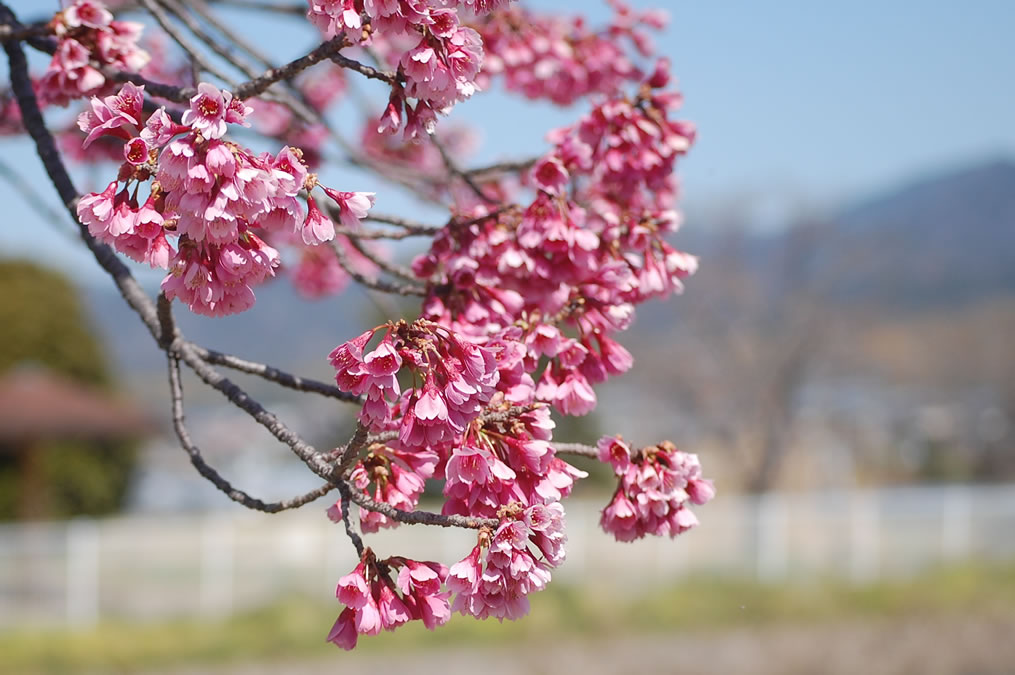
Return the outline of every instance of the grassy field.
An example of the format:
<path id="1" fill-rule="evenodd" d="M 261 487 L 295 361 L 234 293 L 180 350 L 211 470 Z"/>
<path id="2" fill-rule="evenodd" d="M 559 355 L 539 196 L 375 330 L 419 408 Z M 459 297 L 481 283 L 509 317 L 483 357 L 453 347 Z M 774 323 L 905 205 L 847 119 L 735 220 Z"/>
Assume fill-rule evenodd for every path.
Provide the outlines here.
<path id="1" fill-rule="evenodd" d="M 1009 617 L 1015 614 L 1015 565 L 990 567 L 973 566 L 942 569 L 905 582 L 888 582 L 862 587 L 829 582 L 778 586 L 707 579 L 686 580 L 678 584 L 624 593 L 624 579 L 616 579 L 593 591 L 551 585 L 551 589 L 532 598 L 532 613 L 520 622 L 500 624 L 457 617 L 433 634 L 413 624 L 390 634 L 362 639 L 358 650 L 365 654 L 467 647 L 497 648 L 506 645 L 536 645 L 562 640 L 594 642 L 602 638 L 730 631 L 755 626 L 809 626 L 855 620 L 887 620 L 944 615 Z M 152 623 L 107 622 L 85 631 L 56 630 L 11 632 L 0 635 L 0 673 L 144 672 L 200 664 L 204 667 L 255 662 L 320 661 L 337 652 L 323 640 L 341 606 L 335 601 L 330 603 L 295 597 L 287 602 L 219 621 L 181 620 Z"/>

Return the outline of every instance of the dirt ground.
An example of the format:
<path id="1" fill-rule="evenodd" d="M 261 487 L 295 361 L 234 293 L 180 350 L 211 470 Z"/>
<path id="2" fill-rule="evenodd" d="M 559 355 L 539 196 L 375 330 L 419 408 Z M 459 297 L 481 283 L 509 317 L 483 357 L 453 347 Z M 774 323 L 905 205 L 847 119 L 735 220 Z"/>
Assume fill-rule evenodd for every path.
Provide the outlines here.
<path id="1" fill-rule="evenodd" d="M 321 675 L 335 673 L 412 673 L 422 675 L 508 675 L 650 673 L 689 675 L 813 675 L 1015 675 L 1015 613 L 992 617 L 955 615 L 793 626 L 783 625 L 739 628 L 714 632 L 686 632 L 648 637 L 626 637 L 592 642 L 568 641 L 551 646 L 523 644 L 510 648 L 473 649 L 461 647 L 402 653 L 336 653 L 334 657 L 320 662 L 231 665 L 227 667 L 196 667 L 167 671 L 164 675 Z"/>

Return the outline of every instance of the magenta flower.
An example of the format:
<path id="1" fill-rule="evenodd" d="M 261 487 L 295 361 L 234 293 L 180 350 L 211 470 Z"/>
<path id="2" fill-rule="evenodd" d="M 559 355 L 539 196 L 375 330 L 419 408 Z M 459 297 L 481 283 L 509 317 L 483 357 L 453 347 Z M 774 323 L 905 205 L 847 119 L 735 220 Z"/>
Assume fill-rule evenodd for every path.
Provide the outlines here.
<path id="1" fill-rule="evenodd" d="M 307 200 L 308 212 L 301 231 L 303 241 L 308 245 L 315 245 L 332 240 L 335 236 L 334 223 L 321 212 L 313 198 Z"/>
<path id="2" fill-rule="evenodd" d="M 124 159 L 131 165 L 138 166 L 149 162 L 149 144 L 143 139 L 139 137 L 131 139 L 123 148 Z"/>
<path id="3" fill-rule="evenodd" d="M 202 136 L 209 139 L 221 138 L 226 132 L 227 128 L 226 115 L 232 97 L 230 93 L 221 91 L 209 83 L 202 82 L 198 86 L 198 93 L 190 99 L 190 108 L 183 113 L 182 124 L 188 125 L 201 132 Z"/>
<path id="4" fill-rule="evenodd" d="M 324 190 L 329 197 L 337 203 L 340 208 L 340 219 L 343 226 L 354 230 L 358 228 L 362 219 L 366 217 L 374 202 L 374 193 L 362 192 L 339 192 L 325 187 Z"/>

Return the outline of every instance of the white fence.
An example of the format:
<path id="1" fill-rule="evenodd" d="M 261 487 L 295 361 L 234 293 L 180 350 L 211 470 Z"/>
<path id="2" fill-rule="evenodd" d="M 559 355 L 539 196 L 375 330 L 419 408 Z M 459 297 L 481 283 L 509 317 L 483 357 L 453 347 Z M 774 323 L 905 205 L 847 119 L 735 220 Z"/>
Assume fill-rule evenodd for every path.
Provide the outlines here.
<path id="1" fill-rule="evenodd" d="M 337 579 L 355 565 L 353 549 L 340 529 L 312 506 L 298 512 L 270 516 L 242 511 L 202 515 L 129 517 L 0 527 L 0 628 L 30 624 L 90 625 L 101 618 L 146 619 L 193 614 L 222 615 L 237 609 L 264 605 L 294 592 L 322 596 L 333 592 Z M 702 526 L 674 540 L 649 539 L 624 545 L 598 531 L 598 504 L 568 501 L 569 560 L 554 575 L 558 583 L 580 584 L 599 577 L 622 579 L 623 584 L 656 582 L 691 574 L 751 576 L 767 582 L 806 577 L 843 577 L 861 583 L 885 576 L 904 576 L 937 564 L 969 559 L 1015 560 L 1015 484 L 995 486 L 943 486 L 797 494 L 770 494 L 759 497 L 722 496 L 697 510 Z M 475 533 L 437 528 L 404 527 L 366 538 L 381 557 L 396 553 L 450 564 L 464 557 L 473 546 Z"/>

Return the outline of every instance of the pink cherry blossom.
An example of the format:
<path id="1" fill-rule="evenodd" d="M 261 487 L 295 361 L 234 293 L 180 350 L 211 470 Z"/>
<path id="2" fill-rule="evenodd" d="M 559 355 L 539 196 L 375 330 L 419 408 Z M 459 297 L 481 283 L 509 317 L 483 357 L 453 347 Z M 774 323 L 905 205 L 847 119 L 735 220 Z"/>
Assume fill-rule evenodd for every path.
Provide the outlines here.
<path id="1" fill-rule="evenodd" d="M 200 83 L 198 87 L 198 93 L 190 99 L 190 108 L 183 113 L 182 123 L 200 131 L 205 138 L 214 139 L 221 138 L 226 132 L 227 127 L 226 116 L 228 108 L 232 98 L 230 92 L 223 92 L 212 85 L 207 83 Z"/>

